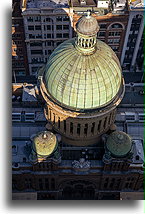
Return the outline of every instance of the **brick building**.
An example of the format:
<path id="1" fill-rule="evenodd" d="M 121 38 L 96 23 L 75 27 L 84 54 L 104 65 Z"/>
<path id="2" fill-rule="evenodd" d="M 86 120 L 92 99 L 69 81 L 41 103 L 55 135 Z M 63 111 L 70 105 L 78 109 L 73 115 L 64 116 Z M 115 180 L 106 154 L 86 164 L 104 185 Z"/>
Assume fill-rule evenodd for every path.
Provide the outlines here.
<path id="1" fill-rule="evenodd" d="M 26 47 L 25 40 L 24 27 L 23 22 L 23 18 L 21 14 L 21 2 L 18 0 L 13 0 L 12 5 L 12 74 L 14 78 L 14 81 L 16 81 L 16 77 L 19 76 L 24 76 L 29 74 L 29 70 L 28 63 Z"/>

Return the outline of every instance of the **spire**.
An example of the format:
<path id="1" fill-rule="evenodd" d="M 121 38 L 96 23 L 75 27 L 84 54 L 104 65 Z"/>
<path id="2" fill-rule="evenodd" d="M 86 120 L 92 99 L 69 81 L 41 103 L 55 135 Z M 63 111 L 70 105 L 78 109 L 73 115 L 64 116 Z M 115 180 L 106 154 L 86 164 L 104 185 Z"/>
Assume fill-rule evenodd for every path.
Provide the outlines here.
<path id="1" fill-rule="evenodd" d="M 91 54 L 96 50 L 96 46 L 97 40 L 96 42 L 97 33 L 99 30 L 99 26 L 97 21 L 95 17 L 91 16 L 91 12 L 88 10 L 86 14 L 87 15 L 82 16 L 78 21 L 76 25 L 77 38 L 76 41 L 76 48 L 84 54 L 89 55 L 87 54 Z"/>

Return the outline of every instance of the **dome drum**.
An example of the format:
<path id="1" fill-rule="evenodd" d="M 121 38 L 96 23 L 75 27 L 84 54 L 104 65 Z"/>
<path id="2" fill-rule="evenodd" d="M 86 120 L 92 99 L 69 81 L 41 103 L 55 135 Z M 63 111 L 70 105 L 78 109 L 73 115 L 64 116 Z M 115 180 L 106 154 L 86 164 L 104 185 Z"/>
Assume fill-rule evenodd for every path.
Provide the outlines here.
<path id="1" fill-rule="evenodd" d="M 101 111 L 98 111 L 90 113 L 81 113 L 73 111 L 67 110 L 51 101 L 48 96 L 44 92 L 45 88 L 44 87 L 42 91 L 42 84 L 41 87 L 41 91 L 45 99 L 46 103 L 44 110 L 45 116 L 48 121 L 52 126 L 54 130 L 62 135 L 62 138 L 63 142 L 73 145 L 78 146 L 83 146 L 90 145 L 98 142 L 99 140 L 101 135 L 107 132 L 112 125 L 113 124 L 114 124 L 116 113 L 116 107 L 117 106 L 113 105 L 106 109 Z"/>

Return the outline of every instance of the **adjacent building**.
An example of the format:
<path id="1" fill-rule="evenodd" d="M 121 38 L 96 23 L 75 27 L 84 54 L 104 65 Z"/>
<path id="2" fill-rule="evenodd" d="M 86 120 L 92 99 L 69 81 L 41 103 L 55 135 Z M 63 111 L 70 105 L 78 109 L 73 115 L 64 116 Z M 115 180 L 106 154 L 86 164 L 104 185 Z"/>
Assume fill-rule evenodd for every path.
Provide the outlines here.
<path id="1" fill-rule="evenodd" d="M 77 21 L 81 15 L 86 13 L 87 10 L 91 10 L 98 21 L 100 25 L 100 31 L 98 37 L 103 41 L 110 45 L 116 53 L 120 60 L 128 19 L 127 5 L 125 0 L 110 4 L 110 2 L 108 1 L 71 1 L 64 0 L 62 1 L 55 0 L 51 1 L 39 0 L 30 1 L 23 0 L 22 9 L 22 14 L 24 22 L 25 34 L 25 40 L 27 48 L 29 70 L 31 75 L 36 75 L 40 67 L 46 64 L 49 57 L 52 52 L 60 43 L 75 36 L 75 26 Z"/>
<path id="2" fill-rule="evenodd" d="M 123 68 L 123 70 L 138 71 L 144 71 L 143 61 L 144 61 L 143 43 L 144 33 L 144 8 L 145 10 L 144 4 L 142 0 L 138 1 L 131 1 L 129 7 L 129 19 L 128 23 L 125 37 L 123 47 L 121 58 L 121 64 Z"/>
<path id="3" fill-rule="evenodd" d="M 21 14 L 21 2 L 18 0 L 13 0 L 12 5 L 12 75 L 14 79 L 15 83 L 16 82 L 17 76 L 24 76 L 29 75 L 29 70 L 26 46 L 25 40 L 24 27 L 23 22 L 23 18 Z"/>

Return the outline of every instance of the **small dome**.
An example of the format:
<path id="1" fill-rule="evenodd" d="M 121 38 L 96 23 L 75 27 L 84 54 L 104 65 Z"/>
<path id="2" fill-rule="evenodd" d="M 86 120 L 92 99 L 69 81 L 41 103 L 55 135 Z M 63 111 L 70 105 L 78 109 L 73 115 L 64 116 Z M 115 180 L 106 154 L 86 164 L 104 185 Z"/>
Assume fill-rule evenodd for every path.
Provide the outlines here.
<path id="1" fill-rule="evenodd" d="M 81 17 L 78 21 L 76 25 L 76 30 L 77 32 L 82 34 L 85 35 L 91 36 L 96 34 L 99 30 L 99 26 L 97 21 L 95 17 L 91 16 L 89 11 L 88 10 L 87 15 Z"/>
<path id="2" fill-rule="evenodd" d="M 57 146 L 57 142 L 56 137 L 52 132 L 47 131 L 43 131 L 38 133 L 32 138 L 33 143 L 32 146 L 34 152 L 41 156 L 48 156 L 54 152 Z"/>
<path id="3" fill-rule="evenodd" d="M 120 131 L 116 131 L 112 133 L 111 133 L 107 140 L 106 145 L 107 148 L 111 153 L 113 155 L 116 157 L 123 157 L 127 155 L 131 149 L 132 145 L 132 141 L 129 135 L 124 132 Z"/>

